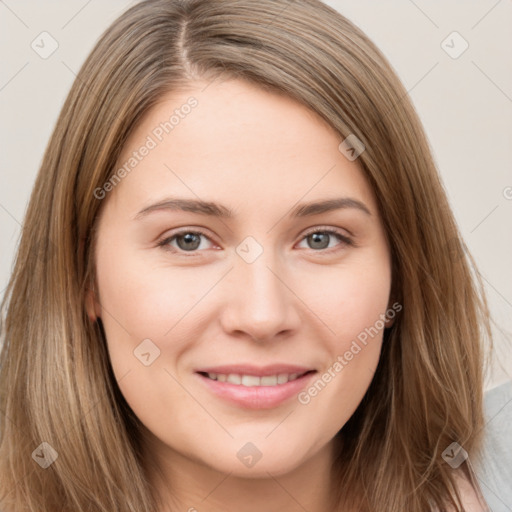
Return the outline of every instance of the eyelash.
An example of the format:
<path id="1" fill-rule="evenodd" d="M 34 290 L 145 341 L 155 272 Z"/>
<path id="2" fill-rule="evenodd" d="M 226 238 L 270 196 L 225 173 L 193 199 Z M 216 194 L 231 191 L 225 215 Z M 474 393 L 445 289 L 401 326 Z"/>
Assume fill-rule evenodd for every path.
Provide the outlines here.
<path id="1" fill-rule="evenodd" d="M 157 246 L 167 251 L 185 256 L 186 257 L 194 257 L 201 250 L 186 251 L 172 247 L 169 245 L 171 241 L 182 235 L 190 233 L 204 236 L 204 237 L 213 242 L 210 238 L 207 233 L 197 228 L 192 229 L 185 229 L 175 233 L 172 236 L 166 237 L 158 242 Z M 342 241 L 342 246 L 350 246 L 355 247 L 356 245 L 354 241 L 339 231 L 331 228 L 319 227 L 305 233 L 302 238 L 301 241 L 305 239 L 306 237 L 315 233 L 325 233 L 336 236 Z M 332 248 L 318 250 L 310 249 L 310 250 L 319 254 L 323 253 L 326 254 L 331 254 L 332 252 L 336 252 L 342 248 L 339 247 Z"/>

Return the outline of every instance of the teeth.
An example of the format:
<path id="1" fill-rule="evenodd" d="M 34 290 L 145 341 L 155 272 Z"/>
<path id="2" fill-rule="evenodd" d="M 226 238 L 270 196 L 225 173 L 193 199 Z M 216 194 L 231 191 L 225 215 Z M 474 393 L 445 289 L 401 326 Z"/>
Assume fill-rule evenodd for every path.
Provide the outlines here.
<path id="1" fill-rule="evenodd" d="M 296 373 L 290 374 L 281 374 L 261 377 L 249 375 L 231 374 L 218 374 L 209 372 L 208 377 L 213 380 L 216 380 L 220 382 L 226 382 L 237 385 L 242 385 L 247 387 L 264 386 L 275 386 L 280 384 L 284 384 L 290 381 L 297 379 L 301 374 Z"/>
<path id="2" fill-rule="evenodd" d="M 252 387 L 261 385 L 261 378 L 253 376 L 247 375 L 243 375 L 241 379 L 241 382 L 243 386 Z"/>
<path id="3" fill-rule="evenodd" d="M 240 385 L 242 382 L 241 376 L 237 374 L 229 374 L 227 377 L 227 382 L 230 383 L 238 385 Z"/>
<path id="4" fill-rule="evenodd" d="M 278 381 L 278 376 L 274 375 L 275 376 L 264 376 L 260 378 L 260 385 L 265 386 L 273 386 L 277 385 Z"/>
<path id="5" fill-rule="evenodd" d="M 288 382 L 288 375 L 286 374 L 279 374 L 277 377 L 277 382 L 278 384 L 282 384 Z"/>

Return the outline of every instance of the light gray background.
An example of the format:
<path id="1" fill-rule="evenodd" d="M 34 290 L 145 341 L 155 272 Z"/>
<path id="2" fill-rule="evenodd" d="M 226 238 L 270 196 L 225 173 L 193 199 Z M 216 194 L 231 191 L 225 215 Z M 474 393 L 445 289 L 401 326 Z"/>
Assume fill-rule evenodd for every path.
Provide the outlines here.
<path id="1" fill-rule="evenodd" d="M 389 59 L 405 86 L 422 120 L 458 222 L 469 249 L 476 259 L 487 289 L 491 310 L 497 325 L 495 329 L 495 352 L 503 367 L 512 375 L 512 60 L 512 0 L 482 0 L 477 2 L 436 0 L 398 0 L 394 1 L 332 0 L 327 2 L 365 31 Z M 39 2 L 34 0 L 0 0 L 0 136 L 1 146 L 0 231 L 0 295 L 7 284 L 28 200 L 43 153 L 61 107 L 79 68 L 101 33 L 118 15 L 135 2 L 119 0 L 68 0 Z M 45 60 L 30 47 L 33 41 L 42 46 L 40 34 L 46 30 L 57 42 L 59 48 Z M 495 364 L 486 381 L 487 389 L 505 381 L 506 373 Z M 452 58 L 443 47 L 452 46 L 451 52 L 460 51 L 462 42 L 452 36 L 443 43 L 454 30 L 470 45 L 458 58 Z"/>

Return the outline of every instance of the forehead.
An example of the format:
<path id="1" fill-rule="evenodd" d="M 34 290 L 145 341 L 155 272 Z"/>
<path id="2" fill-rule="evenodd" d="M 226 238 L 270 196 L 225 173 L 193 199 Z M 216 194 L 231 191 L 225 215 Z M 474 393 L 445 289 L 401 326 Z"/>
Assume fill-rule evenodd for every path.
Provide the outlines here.
<path id="1" fill-rule="evenodd" d="M 114 191 L 115 195 L 126 194 L 139 203 L 144 203 L 149 195 L 154 199 L 168 195 L 194 196 L 235 205 L 248 203 L 264 209 L 269 204 L 280 204 L 329 196 L 351 195 L 374 205 L 372 194 L 358 162 L 348 160 L 338 148 L 343 138 L 316 113 L 287 96 L 266 91 L 244 81 L 229 80 L 218 83 L 195 82 L 187 90 L 171 92 L 162 97 L 135 128 L 125 146 L 117 163 L 118 169 L 130 162 L 135 165 Z M 139 155 L 145 146 L 144 156 Z"/>

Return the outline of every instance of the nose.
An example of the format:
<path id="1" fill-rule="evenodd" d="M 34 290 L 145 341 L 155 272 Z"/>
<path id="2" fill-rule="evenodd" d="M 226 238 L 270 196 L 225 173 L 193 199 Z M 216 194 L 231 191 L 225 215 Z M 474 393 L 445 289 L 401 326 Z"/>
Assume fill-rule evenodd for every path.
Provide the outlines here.
<path id="1" fill-rule="evenodd" d="M 220 313 L 220 321 L 225 332 L 233 336 L 251 338 L 260 342 L 265 342 L 283 338 L 290 335 L 298 330 L 300 323 L 299 305 L 300 301 L 294 293 L 293 288 L 286 277 L 281 265 L 277 264 L 275 258 L 266 255 L 269 251 L 265 251 L 262 255 L 251 264 L 236 256 L 233 270 L 226 276 L 226 280 L 223 285 L 226 298 Z"/>

